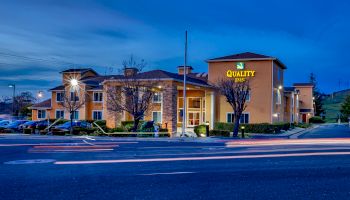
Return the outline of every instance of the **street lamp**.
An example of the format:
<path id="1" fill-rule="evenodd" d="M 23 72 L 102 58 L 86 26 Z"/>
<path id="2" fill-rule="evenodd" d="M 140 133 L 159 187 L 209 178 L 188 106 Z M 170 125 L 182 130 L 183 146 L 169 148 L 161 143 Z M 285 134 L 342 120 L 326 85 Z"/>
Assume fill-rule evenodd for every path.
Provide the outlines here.
<path id="1" fill-rule="evenodd" d="M 13 94 L 12 109 L 12 113 L 13 117 L 15 114 L 14 107 L 15 109 L 14 105 L 15 107 L 15 91 L 16 85 L 14 84 L 9 84 L 8 86 L 9 88 L 13 88 Z"/>
<path id="2" fill-rule="evenodd" d="M 37 96 L 40 100 L 43 96 L 43 92 L 41 91 L 39 91 L 37 95 Z"/>

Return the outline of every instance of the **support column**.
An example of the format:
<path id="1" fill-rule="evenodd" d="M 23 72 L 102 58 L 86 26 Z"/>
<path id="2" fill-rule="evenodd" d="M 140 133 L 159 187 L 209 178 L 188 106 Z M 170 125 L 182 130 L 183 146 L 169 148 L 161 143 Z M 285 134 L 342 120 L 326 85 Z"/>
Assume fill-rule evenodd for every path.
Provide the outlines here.
<path id="1" fill-rule="evenodd" d="M 177 95 L 178 97 L 177 87 L 175 83 L 174 82 L 171 82 L 164 84 L 163 96 L 162 100 L 163 108 L 163 112 L 162 120 L 163 124 L 167 123 L 167 129 L 168 127 L 169 132 L 172 136 L 176 134 L 177 130 Z"/>
<path id="2" fill-rule="evenodd" d="M 210 94 L 211 101 L 210 112 L 210 125 L 211 129 L 214 129 L 215 117 L 215 94 L 216 93 L 212 92 Z"/>

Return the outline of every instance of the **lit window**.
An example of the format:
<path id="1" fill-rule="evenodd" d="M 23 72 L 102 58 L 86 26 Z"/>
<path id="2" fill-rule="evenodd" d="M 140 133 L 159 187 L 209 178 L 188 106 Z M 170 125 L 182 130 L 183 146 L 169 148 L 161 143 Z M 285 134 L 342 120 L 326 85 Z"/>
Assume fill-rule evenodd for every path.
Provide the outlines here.
<path id="1" fill-rule="evenodd" d="M 45 119 L 46 117 L 46 110 L 38 110 L 37 117 L 39 119 Z"/>
<path id="2" fill-rule="evenodd" d="M 157 124 L 158 123 L 162 123 L 162 113 L 159 111 L 156 111 L 152 112 L 152 121 Z"/>
<path id="3" fill-rule="evenodd" d="M 93 101 L 98 102 L 102 102 L 103 100 L 103 93 L 101 92 L 94 92 L 93 95 Z"/>
<path id="4" fill-rule="evenodd" d="M 154 93 L 153 98 L 153 103 L 161 103 L 162 99 L 162 97 L 161 93 Z"/>
<path id="5" fill-rule="evenodd" d="M 102 120 L 102 111 L 93 111 L 93 120 Z"/>
<path id="6" fill-rule="evenodd" d="M 56 119 L 63 118 L 64 118 L 64 111 L 62 110 L 56 110 L 55 117 Z"/>

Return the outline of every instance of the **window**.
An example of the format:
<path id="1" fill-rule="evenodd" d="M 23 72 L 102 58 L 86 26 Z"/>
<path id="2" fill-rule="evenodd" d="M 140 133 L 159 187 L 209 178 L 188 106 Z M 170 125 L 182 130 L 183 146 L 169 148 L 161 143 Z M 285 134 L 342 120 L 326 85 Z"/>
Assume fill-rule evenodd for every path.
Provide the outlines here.
<path id="1" fill-rule="evenodd" d="M 94 92 L 93 95 L 93 101 L 98 102 L 102 102 L 103 100 L 103 93 L 101 92 Z"/>
<path id="2" fill-rule="evenodd" d="M 227 113 L 227 123 L 233 123 L 234 121 L 234 113 Z"/>
<path id="3" fill-rule="evenodd" d="M 249 102 L 250 102 L 251 98 L 251 92 L 249 91 L 247 91 L 246 101 Z"/>
<path id="4" fill-rule="evenodd" d="M 178 123 L 182 123 L 183 121 L 183 116 L 184 112 L 183 114 L 183 109 L 178 109 Z"/>
<path id="5" fill-rule="evenodd" d="M 73 111 L 72 118 L 74 120 L 78 120 L 79 118 L 79 111 Z"/>
<path id="6" fill-rule="evenodd" d="M 62 118 L 64 118 L 64 111 L 62 110 L 56 110 L 55 114 L 55 118 L 57 119 Z"/>
<path id="7" fill-rule="evenodd" d="M 56 102 L 62 102 L 64 97 L 64 93 L 62 92 L 57 92 L 56 95 Z"/>
<path id="8" fill-rule="evenodd" d="M 201 102 L 201 98 L 188 98 L 188 108 L 200 108 Z"/>
<path id="9" fill-rule="evenodd" d="M 153 113 L 152 111 L 152 119 L 154 122 L 155 123 L 162 123 L 162 112 L 158 111 L 154 111 Z"/>
<path id="10" fill-rule="evenodd" d="M 93 113 L 93 120 L 102 120 L 102 111 L 93 111 L 92 115 Z"/>
<path id="11" fill-rule="evenodd" d="M 249 113 L 242 113 L 241 117 L 240 118 L 240 123 L 243 124 L 248 124 L 249 122 Z M 234 123 L 234 113 L 227 113 L 227 122 L 230 123 Z"/>
<path id="12" fill-rule="evenodd" d="M 153 103 L 161 103 L 162 99 L 162 97 L 161 93 L 155 93 L 153 97 Z"/>
<path id="13" fill-rule="evenodd" d="M 76 95 L 76 92 L 71 92 L 70 95 L 70 100 L 73 101 L 79 101 L 79 97 Z"/>
<path id="14" fill-rule="evenodd" d="M 38 110 L 37 117 L 39 119 L 45 119 L 46 117 L 46 110 Z"/>
<path id="15" fill-rule="evenodd" d="M 241 117 L 240 118 L 240 123 L 244 124 L 248 124 L 249 122 L 249 114 L 247 113 L 242 113 Z"/>

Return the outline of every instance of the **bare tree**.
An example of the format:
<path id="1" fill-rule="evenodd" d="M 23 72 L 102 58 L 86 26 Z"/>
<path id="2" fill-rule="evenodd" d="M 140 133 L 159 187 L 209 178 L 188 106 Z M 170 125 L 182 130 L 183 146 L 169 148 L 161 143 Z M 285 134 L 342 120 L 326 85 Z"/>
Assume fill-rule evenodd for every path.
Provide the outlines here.
<path id="1" fill-rule="evenodd" d="M 79 88 L 72 88 L 69 90 L 64 92 L 62 97 L 62 101 L 58 103 L 60 104 L 65 110 L 69 112 L 70 120 L 70 134 L 73 134 L 73 117 L 74 113 L 80 109 L 86 102 L 88 98 L 88 96 L 86 92 L 83 89 Z"/>
<path id="2" fill-rule="evenodd" d="M 226 101 L 230 104 L 234 112 L 234 120 L 233 137 L 237 137 L 239 129 L 239 125 L 241 116 L 243 112 L 246 108 L 246 101 L 249 94 L 250 88 L 249 81 L 239 82 L 235 82 L 235 80 L 224 79 L 217 81 L 217 88 L 222 95 L 226 97 Z"/>
<path id="3" fill-rule="evenodd" d="M 15 112 L 17 116 L 21 115 L 22 116 L 26 116 L 31 113 L 31 110 L 29 108 L 36 100 L 36 99 L 31 92 L 21 92 L 19 95 L 15 96 L 14 100 L 16 100 L 12 103 L 14 103 Z"/>
<path id="4" fill-rule="evenodd" d="M 134 59 L 132 55 L 129 60 L 123 62 L 124 75 L 123 79 L 119 79 L 112 82 L 112 85 L 107 86 L 107 109 L 115 115 L 117 115 L 124 111 L 132 115 L 134 120 L 132 131 L 136 132 L 140 121 L 144 117 L 146 112 L 150 109 L 152 99 L 154 95 L 157 81 L 143 80 L 142 79 L 137 72 L 141 72 L 145 65 L 145 61 L 137 62 Z M 133 73 L 128 73 L 124 71 L 128 69 L 135 70 Z"/>

